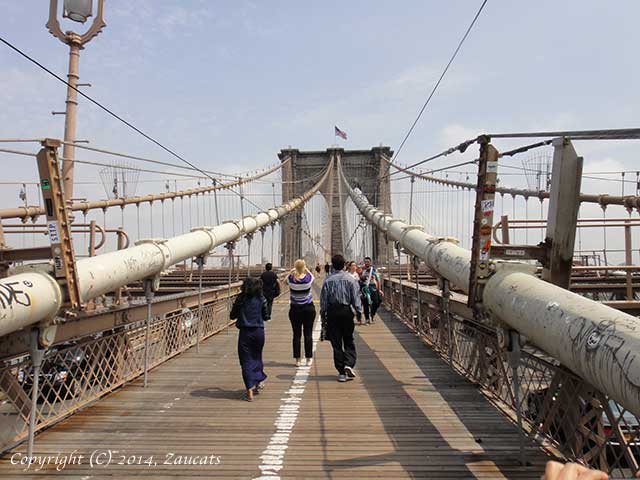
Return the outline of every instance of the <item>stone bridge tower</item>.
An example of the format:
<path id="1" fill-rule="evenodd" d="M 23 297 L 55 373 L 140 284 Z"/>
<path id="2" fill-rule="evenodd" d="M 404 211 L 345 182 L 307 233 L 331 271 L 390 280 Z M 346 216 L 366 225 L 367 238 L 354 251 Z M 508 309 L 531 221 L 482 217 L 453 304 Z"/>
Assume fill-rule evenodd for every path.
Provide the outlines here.
<path id="1" fill-rule="evenodd" d="M 285 202 L 305 192 L 316 182 L 328 164 L 333 168 L 328 180 L 322 188 L 321 193 L 327 203 L 330 218 L 327 224 L 331 239 L 329 256 L 338 253 L 344 254 L 345 243 L 353 232 L 346 231 L 345 214 L 345 206 L 348 196 L 340 184 L 337 168 L 339 158 L 345 175 L 351 184 L 360 188 L 372 204 L 386 212 L 391 214 L 390 179 L 387 175 L 389 167 L 384 159 L 390 160 L 392 156 L 391 148 L 382 146 L 366 150 L 345 150 L 341 148 L 330 148 L 325 151 L 300 151 L 296 149 L 285 149 L 278 154 L 281 162 L 291 159 L 282 169 L 282 200 Z M 302 257 L 302 215 L 299 211 L 284 218 L 281 225 L 281 241 L 280 266 L 291 266 L 296 259 Z M 370 255 L 379 265 L 387 260 L 384 235 L 374 229 L 372 235 L 372 251 Z"/>

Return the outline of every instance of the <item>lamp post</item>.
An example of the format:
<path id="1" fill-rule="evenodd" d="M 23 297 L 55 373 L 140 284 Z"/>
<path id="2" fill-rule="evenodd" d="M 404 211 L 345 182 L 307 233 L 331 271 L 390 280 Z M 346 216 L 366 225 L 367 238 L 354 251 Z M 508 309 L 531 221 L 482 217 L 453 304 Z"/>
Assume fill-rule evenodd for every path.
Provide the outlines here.
<path id="1" fill-rule="evenodd" d="M 49 18 L 46 27 L 51 34 L 70 47 L 66 106 L 62 172 L 65 198 L 69 202 L 73 197 L 73 175 L 75 152 L 74 142 L 76 137 L 77 109 L 77 91 L 79 76 L 79 55 L 85 44 L 100 33 L 106 25 L 103 18 L 104 0 L 98 0 L 97 14 L 88 30 L 81 35 L 71 31 L 63 32 L 58 21 L 58 0 L 50 0 Z M 64 0 L 63 11 L 63 17 L 84 24 L 92 14 L 92 6 L 93 0 Z"/>

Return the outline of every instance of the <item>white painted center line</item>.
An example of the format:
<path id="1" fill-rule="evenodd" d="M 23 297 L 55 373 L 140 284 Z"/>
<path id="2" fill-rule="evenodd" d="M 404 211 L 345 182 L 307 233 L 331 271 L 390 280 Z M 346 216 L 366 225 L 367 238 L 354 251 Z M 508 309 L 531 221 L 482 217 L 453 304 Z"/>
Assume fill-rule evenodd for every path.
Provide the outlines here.
<path id="1" fill-rule="evenodd" d="M 279 480 L 281 471 L 284 465 L 284 456 L 288 447 L 289 439 L 297 420 L 303 395 L 309 375 L 310 367 L 306 366 L 297 367 L 292 384 L 281 399 L 281 403 L 278 410 L 278 416 L 275 422 L 276 430 L 260 457 L 261 463 L 259 467 L 261 474 L 253 480 Z M 321 318 L 317 317 L 313 332 L 313 352 L 315 353 L 320 336 L 321 326 Z"/>

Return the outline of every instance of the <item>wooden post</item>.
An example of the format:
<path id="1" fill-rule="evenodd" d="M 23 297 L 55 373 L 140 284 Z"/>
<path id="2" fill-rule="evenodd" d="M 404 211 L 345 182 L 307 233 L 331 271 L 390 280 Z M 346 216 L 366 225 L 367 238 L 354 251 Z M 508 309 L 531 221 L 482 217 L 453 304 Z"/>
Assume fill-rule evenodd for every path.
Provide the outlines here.
<path id="1" fill-rule="evenodd" d="M 510 242 L 509 225 L 508 215 L 502 215 L 501 218 L 501 236 L 502 244 L 509 244 Z"/>
<path id="2" fill-rule="evenodd" d="M 625 264 L 628 267 L 632 265 L 632 243 L 631 226 L 629 221 L 625 221 L 624 233 L 625 235 Z M 631 270 L 627 269 L 626 272 L 626 292 L 627 300 L 633 300 L 632 272 Z"/>
<path id="3" fill-rule="evenodd" d="M 491 274 L 489 266 L 495 196 L 499 153 L 495 147 L 491 145 L 489 137 L 484 136 L 479 139 L 480 149 L 473 230 L 469 285 L 468 306 L 476 311 L 477 304 L 481 303 L 483 289 Z"/>
<path id="4" fill-rule="evenodd" d="M 0 278 L 5 278 L 8 274 L 9 266 L 9 262 L 0 262 Z M 0 249 L 3 249 L 7 248 L 6 245 L 5 241 L 4 232 L 1 219 L 0 220 Z"/>
<path id="5" fill-rule="evenodd" d="M 117 229 L 117 249 L 120 250 L 124 249 L 125 245 L 125 238 L 124 233 L 122 228 Z M 120 287 L 115 290 L 115 304 L 120 305 L 123 303 L 122 298 L 122 290 L 124 290 Z"/>
<path id="6" fill-rule="evenodd" d="M 96 251 L 95 247 L 96 227 L 96 223 L 95 219 L 90 221 L 89 230 L 89 246 L 88 253 L 90 257 L 96 256 L 95 255 L 95 251 Z"/>
<path id="7" fill-rule="evenodd" d="M 547 281 L 563 288 L 569 288 L 572 266 L 578 213 L 583 161 L 582 157 L 578 157 L 570 140 L 562 137 L 553 140 L 554 154 L 548 219 L 547 224 L 546 241 L 551 243 L 549 267 L 543 269 L 542 278 Z"/>

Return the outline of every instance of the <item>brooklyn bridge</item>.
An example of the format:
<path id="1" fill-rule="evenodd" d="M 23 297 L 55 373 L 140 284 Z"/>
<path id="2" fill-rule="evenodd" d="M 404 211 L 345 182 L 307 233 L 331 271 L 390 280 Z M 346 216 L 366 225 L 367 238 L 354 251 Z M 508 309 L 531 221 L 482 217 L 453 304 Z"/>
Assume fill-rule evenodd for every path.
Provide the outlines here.
<path id="1" fill-rule="evenodd" d="M 548 461 L 576 462 L 618 478 L 631 478 L 640 471 L 640 334 L 637 327 L 640 313 L 640 183 L 638 171 L 592 172 L 583 167 L 587 154 L 612 143 L 636 146 L 640 128 L 476 132 L 417 162 L 398 163 L 399 150 L 382 144 L 354 150 L 337 143 L 322 149 L 286 147 L 272 153 L 272 160 L 240 172 L 222 158 L 210 163 L 167 160 L 76 140 L 72 122 L 61 137 L 0 138 L 5 178 L 10 178 L 12 161 L 32 168 L 32 182 L 0 182 L 4 191 L 19 191 L 20 204 L 6 203 L 0 210 L 0 468 L 3 477 L 152 478 L 540 478 Z M 311 291 L 317 309 L 323 283 L 332 275 L 331 258 L 338 253 L 359 267 L 368 256 L 377 272 L 382 305 L 371 323 L 355 325 L 356 375 L 351 382 L 337 382 L 330 342 L 321 340 L 321 317 L 313 322 L 313 363 L 296 362 L 291 352 L 290 295 L 287 278 L 296 260 L 303 259 L 314 277 Z M 259 277 L 270 262 L 282 288 L 265 328 L 264 367 L 268 380 L 252 402 L 245 402 L 236 329 L 229 313 L 246 277 Z M 54 0 L 47 28 L 71 48 L 65 121 L 74 122 L 80 94 L 76 62 L 81 48 L 104 28 L 102 0 L 94 23 L 84 36 L 61 31 Z M 335 126 L 336 140 L 347 134 Z"/>

